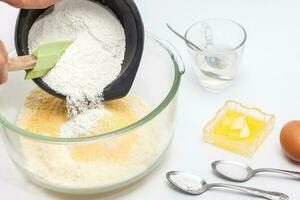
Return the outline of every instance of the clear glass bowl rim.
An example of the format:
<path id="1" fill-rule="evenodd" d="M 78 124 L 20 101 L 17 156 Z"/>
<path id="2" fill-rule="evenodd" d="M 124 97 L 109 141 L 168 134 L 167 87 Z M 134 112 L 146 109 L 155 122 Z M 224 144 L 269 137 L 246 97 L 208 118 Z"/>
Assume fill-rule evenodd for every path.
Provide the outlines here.
<path id="1" fill-rule="evenodd" d="M 145 124 L 150 121 L 162 112 L 170 103 L 176 95 L 181 81 L 181 76 L 185 71 L 180 71 L 178 61 L 175 56 L 176 52 L 177 54 L 176 49 L 171 49 L 166 43 L 167 41 L 159 38 L 155 36 L 150 33 L 146 33 L 146 36 L 152 39 L 164 48 L 169 54 L 174 64 L 174 69 L 175 73 L 174 76 L 174 80 L 171 88 L 167 95 L 164 99 L 156 108 L 143 118 L 132 124 L 123 128 L 113 131 L 104 133 L 104 134 L 94 136 L 78 138 L 63 138 L 47 136 L 37 134 L 26 130 L 21 128 L 10 122 L 0 113 L 0 124 L 6 128 L 22 136 L 30 138 L 36 140 L 45 142 L 64 143 L 87 142 L 101 139 L 118 135 L 124 134 Z"/>
<path id="2" fill-rule="evenodd" d="M 230 19 L 218 18 L 208 18 L 210 19 L 206 19 L 198 21 L 194 23 L 189 27 L 188 28 L 185 33 L 184 37 L 187 39 L 189 39 L 189 37 L 188 36 L 191 30 L 191 29 L 200 24 L 205 22 L 214 21 L 220 21 L 229 22 L 234 24 L 241 28 L 242 31 L 244 36 L 242 41 L 235 47 L 231 49 L 226 50 L 229 51 L 233 51 L 238 49 L 244 45 L 247 39 L 247 34 L 246 30 L 242 25 L 235 21 Z M 189 48 L 195 51 L 198 51 L 190 45 L 191 44 L 186 43 Z"/>

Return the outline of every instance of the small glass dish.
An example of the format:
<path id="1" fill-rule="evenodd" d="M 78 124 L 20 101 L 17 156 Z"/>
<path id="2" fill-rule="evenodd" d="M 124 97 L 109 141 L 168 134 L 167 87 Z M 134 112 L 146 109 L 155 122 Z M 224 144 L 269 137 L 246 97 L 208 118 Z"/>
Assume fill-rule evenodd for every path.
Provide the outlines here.
<path id="1" fill-rule="evenodd" d="M 226 102 L 224 106 L 216 113 L 214 117 L 204 128 L 203 136 L 205 141 L 209 143 L 213 144 L 219 147 L 241 155 L 247 157 L 252 157 L 256 151 L 261 145 L 272 130 L 273 130 L 275 122 L 275 115 L 265 113 L 259 109 L 254 107 L 248 107 L 241 104 L 235 101 L 230 100 Z M 241 129 L 237 132 L 238 128 L 236 129 L 228 129 L 228 127 L 225 127 L 228 120 L 232 120 L 234 118 L 228 119 L 228 112 L 236 112 L 233 114 L 230 115 L 237 119 L 244 118 L 245 122 L 247 125 L 248 135 L 244 136 L 238 135 L 237 137 L 237 133 L 241 134 Z M 224 125 L 220 129 L 220 125 Z M 236 113 L 236 115 L 239 114 L 239 116 L 235 116 Z"/>

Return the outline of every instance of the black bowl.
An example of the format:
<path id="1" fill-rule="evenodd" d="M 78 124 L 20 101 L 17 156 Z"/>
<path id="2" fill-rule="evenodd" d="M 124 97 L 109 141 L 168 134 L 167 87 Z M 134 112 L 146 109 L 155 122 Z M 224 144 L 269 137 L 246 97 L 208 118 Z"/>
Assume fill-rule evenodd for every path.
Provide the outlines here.
<path id="1" fill-rule="evenodd" d="M 133 0 L 96 0 L 96 2 L 103 4 L 112 10 L 120 21 L 125 30 L 126 42 L 126 48 L 124 60 L 120 74 L 115 80 L 104 89 L 103 93 L 103 97 L 105 101 L 121 98 L 127 95 L 132 85 L 138 69 L 143 52 L 144 42 L 144 28 L 141 16 Z M 28 37 L 29 31 L 33 24 L 40 15 L 44 13 L 46 9 L 28 10 L 21 9 L 18 15 L 15 32 L 15 45 L 17 53 L 20 56 L 29 54 L 28 47 Z M 65 100 L 66 97 L 52 89 L 40 78 L 32 80 L 42 89 L 52 95 Z"/>

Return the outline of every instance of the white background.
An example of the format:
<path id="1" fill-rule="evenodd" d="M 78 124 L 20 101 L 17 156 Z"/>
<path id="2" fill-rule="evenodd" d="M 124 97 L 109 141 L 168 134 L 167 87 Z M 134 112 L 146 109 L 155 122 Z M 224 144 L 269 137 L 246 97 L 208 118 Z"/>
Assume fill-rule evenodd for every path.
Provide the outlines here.
<path id="1" fill-rule="evenodd" d="M 53 199 L 85 199 L 89 200 L 104 199 L 112 200 L 116 199 L 137 200 L 169 199 L 176 200 L 202 199 L 213 200 L 220 199 L 231 200 L 240 199 L 249 200 L 254 198 L 231 192 L 226 193 L 222 190 L 212 190 L 199 197 L 185 195 L 178 192 L 169 187 L 165 179 L 165 173 L 169 170 L 182 170 L 198 174 L 210 182 L 223 181 L 213 175 L 210 169 L 210 162 L 219 159 L 232 159 L 245 162 L 255 167 L 273 167 L 300 170 L 300 166 L 292 163 L 282 154 L 278 138 L 281 127 L 288 121 L 294 119 L 300 119 L 300 13 L 300 1 L 274 0 L 189 0 L 182 1 L 175 0 L 136 0 L 142 14 L 146 29 L 160 37 L 170 40 L 178 48 L 186 64 L 187 71 L 183 78 L 180 90 L 179 114 L 175 139 L 166 160 L 150 175 L 136 184 L 122 191 L 100 196 L 78 197 L 58 194 L 44 190 L 24 180 L 13 167 L 1 145 L 0 158 L 0 199 L 26 199 L 30 200 Z M 169 23 L 183 33 L 190 24 L 206 18 L 227 18 L 235 20 L 242 24 L 247 29 L 248 37 L 242 67 L 237 80 L 233 86 L 219 94 L 213 94 L 206 92 L 199 86 L 191 68 L 184 44 L 167 30 L 165 24 Z M 201 131 L 206 122 L 211 118 L 216 110 L 228 99 L 238 100 L 245 104 L 259 107 L 268 112 L 274 113 L 277 119 L 275 129 L 252 159 L 247 159 L 204 143 L 201 137 Z M 248 182 L 240 185 L 254 186 L 264 189 L 284 192 L 290 195 L 291 200 L 296 200 L 300 198 L 299 182 L 279 176 L 275 177 L 266 175 L 257 177 Z M 14 24 L 17 11 L 0 2 L 0 39 L 4 40 L 9 50 L 13 50 L 13 40 Z"/>

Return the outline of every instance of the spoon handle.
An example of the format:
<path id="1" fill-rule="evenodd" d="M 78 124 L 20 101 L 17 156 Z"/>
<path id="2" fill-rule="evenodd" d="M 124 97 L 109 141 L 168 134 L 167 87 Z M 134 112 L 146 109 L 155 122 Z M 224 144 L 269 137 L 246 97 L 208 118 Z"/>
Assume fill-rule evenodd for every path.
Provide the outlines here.
<path id="1" fill-rule="evenodd" d="M 260 168 L 262 169 L 258 169 L 254 170 L 255 173 L 266 172 L 270 172 L 274 173 L 287 175 L 295 178 L 299 178 L 300 180 L 300 172 L 295 171 L 285 170 L 270 168 Z"/>
<path id="2" fill-rule="evenodd" d="M 217 183 L 215 184 L 209 184 L 208 186 L 209 188 L 214 187 L 220 187 L 233 189 L 241 191 L 247 193 L 251 195 L 265 198 L 271 200 L 288 200 L 289 198 L 286 194 L 280 193 L 279 192 L 267 191 L 254 188 L 248 187 L 239 186 L 228 184 Z"/>
<path id="3" fill-rule="evenodd" d="M 176 31 L 168 24 L 167 23 L 167 27 L 176 35 L 190 45 L 194 48 L 198 50 L 198 51 L 202 51 L 201 48 L 196 45 L 192 42 L 187 39 L 182 35 L 180 34 Z"/>

